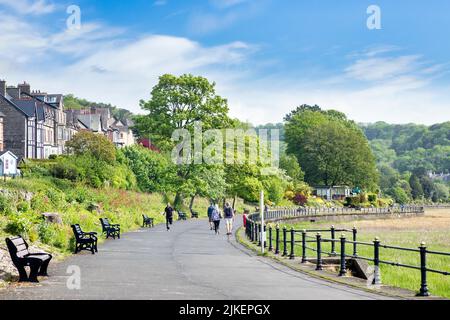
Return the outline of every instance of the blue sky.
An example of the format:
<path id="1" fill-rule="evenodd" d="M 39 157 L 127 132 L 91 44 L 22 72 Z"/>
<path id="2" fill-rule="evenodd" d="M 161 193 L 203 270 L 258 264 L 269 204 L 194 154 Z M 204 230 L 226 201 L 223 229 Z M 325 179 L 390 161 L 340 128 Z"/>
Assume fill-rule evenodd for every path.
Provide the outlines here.
<path id="1" fill-rule="evenodd" d="M 321 0 L 312 1 L 238 0 L 206 0 L 186 1 L 164 0 L 106 1 L 0 0 L 0 77 L 13 84 L 26 80 L 36 89 L 73 94 L 92 100 L 107 102 L 139 112 L 139 99 L 147 99 L 160 74 L 166 73 L 203 75 L 216 82 L 218 94 L 228 98 L 232 116 L 258 124 L 281 121 L 284 115 L 297 105 L 305 103 L 341 110 L 357 121 L 370 122 L 381 120 L 396 123 L 415 122 L 429 124 L 450 120 L 450 20 L 447 15 L 450 10 L 450 2 L 446 0 L 415 1 L 347 0 L 343 1 Z M 74 4 L 81 8 L 81 30 L 67 30 L 67 7 Z M 381 30 L 369 30 L 365 24 L 369 16 L 366 11 L 371 4 L 381 8 Z"/>

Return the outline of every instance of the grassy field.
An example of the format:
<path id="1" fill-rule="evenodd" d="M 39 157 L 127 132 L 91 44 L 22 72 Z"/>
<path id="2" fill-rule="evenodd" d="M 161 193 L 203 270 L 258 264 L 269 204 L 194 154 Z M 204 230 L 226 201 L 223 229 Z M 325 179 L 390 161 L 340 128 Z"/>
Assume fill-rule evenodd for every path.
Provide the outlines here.
<path id="1" fill-rule="evenodd" d="M 358 241 L 371 242 L 378 236 L 382 244 L 412 248 L 418 248 L 423 241 L 429 250 L 445 252 L 450 252 L 450 209 L 443 209 L 439 210 L 430 210 L 422 217 L 398 219 L 344 222 L 334 224 L 337 229 L 350 229 L 356 226 L 358 230 Z M 417 291 L 420 287 L 420 271 L 401 267 L 397 267 L 381 264 L 382 283 Z M 419 253 L 380 248 L 380 259 L 399 263 L 420 266 Z M 450 276 L 428 273 L 428 287 L 432 294 L 450 298 Z M 433 255 L 429 254 L 427 258 L 429 268 L 450 272 L 450 257 Z M 296 230 L 311 229 L 330 229 L 332 222 L 318 222 L 314 223 L 307 222 L 288 225 L 289 229 L 292 225 Z M 373 247 L 358 246 L 358 255 L 364 257 L 373 258 Z M 330 243 L 323 243 L 323 250 L 330 252 Z M 301 248 L 298 244 L 295 251 L 297 256 L 301 256 Z M 307 250 L 308 257 L 315 257 L 316 253 L 311 250 Z M 346 250 L 350 255 L 353 248 L 349 245 Z M 347 239 L 352 239 L 352 233 L 346 232 Z M 323 238 L 330 238 L 330 233 L 323 233 Z M 339 251 L 339 244 L 336 244 L 336 250 Z M 308 245 L 315 248 L 314 243 Z M 341 231 L 335 236 L 340 237 Z M 302 239 L 299 234 L 298 240 Z"/>

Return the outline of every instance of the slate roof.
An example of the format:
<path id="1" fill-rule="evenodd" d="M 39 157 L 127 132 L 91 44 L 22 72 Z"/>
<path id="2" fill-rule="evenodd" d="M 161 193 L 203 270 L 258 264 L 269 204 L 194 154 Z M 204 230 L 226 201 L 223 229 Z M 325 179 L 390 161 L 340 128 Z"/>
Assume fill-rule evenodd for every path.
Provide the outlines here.
<path id="1" fill-rule="evenodd" d="M 29 117 L 34 117 L 35 115 L 36 109 L 37 111 L 37 116 L 38 120 L 45 120 L 45 116 L 43 104 L 35 101 L 36 100 L 20 99 L 14 99 L 10 101 L 19 109 Z"/>
<path id="2" fill-rule="evenodd" d="M 97 114 L 92 114 L 94 115 L 78 115 L 77 117 L 80 122 L 90 129 L 96 132 L 98 132 L 103 130 L 101 120 L 101 115 Z"/>

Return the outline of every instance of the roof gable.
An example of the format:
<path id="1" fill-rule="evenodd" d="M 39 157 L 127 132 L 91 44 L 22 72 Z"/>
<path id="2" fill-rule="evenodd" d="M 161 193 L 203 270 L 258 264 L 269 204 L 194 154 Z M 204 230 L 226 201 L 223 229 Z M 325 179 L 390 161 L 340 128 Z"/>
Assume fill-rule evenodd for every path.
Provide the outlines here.
<path id="1" fill-rule="evenodd" d="M 0 153 L 0 158 L 4 158 L 6 155 L 10 155 L 11 156 L 17 160 L 18 158 L 15 154 L 8 150 L 9 151 L 5 151 L 2 153 Z"/>

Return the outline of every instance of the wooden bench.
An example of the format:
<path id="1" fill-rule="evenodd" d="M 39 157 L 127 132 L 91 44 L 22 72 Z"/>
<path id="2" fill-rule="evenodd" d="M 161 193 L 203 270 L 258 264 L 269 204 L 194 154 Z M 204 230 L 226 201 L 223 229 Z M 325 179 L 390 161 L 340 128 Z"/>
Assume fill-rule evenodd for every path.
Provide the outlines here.
<path id="1" fill-rule="evenodd" d="M 116 236 L 119 240 L 120 238 L 120 225 L 118 224 L 111 224 L 108 218 L 100 218 L 100 220 L 102 227 L 102 233 L 105 234 L 107 239 L 111 236 L 114 239 L 116 239 Z"/>
<path id="2" fill-rule="evenodd" d="M 81 228 L 78 224 L 76 224 L 71 226 L 74 233 L 76 242 L 75 249 L 75 254 L 83 250 L 91 251 L 93 255 L 94 253 L 98 252 L 97 245 L 97 240 L 98 240 L 96 232 L 83 232 Z"/>
<path id="3" fill-rule="evenodd" d="M 47 271 L 48 266 L 53 255 L 46 253 L 30 253 L 28 249 L 29 247 L 27 242 L 21 237 L 16 237 L 14 238 L 7 238 L 6 242 L 12 261 L 19 273 L 19 282 L 39 282 L 37 278 L 39 276 L 48 276 Z M 28 277 L 25 267 L 30 267 L 30 274 Z"/>
<path id="4" fill-rule="evenodd" d="M 181 220 L 187 220 L 187 216 L 186 213 L 179 211 L 178 212 L 178 218 L 179 222 Z"/>
<path id="5" fill-rule="evenodd" d="M 143 227 L 154 227 L 154 219 L 147 216 L 148 215 L 143 214 L 142 217 L 143 215 Z"/>

